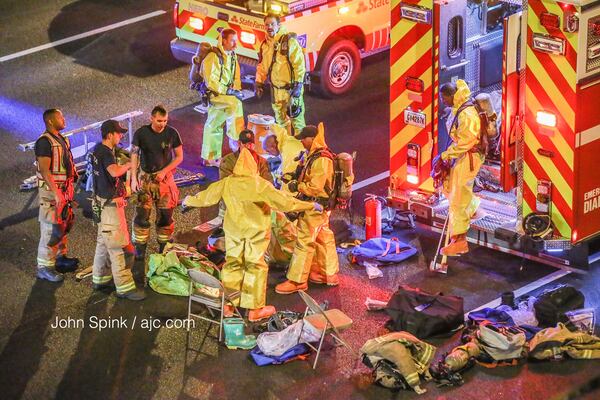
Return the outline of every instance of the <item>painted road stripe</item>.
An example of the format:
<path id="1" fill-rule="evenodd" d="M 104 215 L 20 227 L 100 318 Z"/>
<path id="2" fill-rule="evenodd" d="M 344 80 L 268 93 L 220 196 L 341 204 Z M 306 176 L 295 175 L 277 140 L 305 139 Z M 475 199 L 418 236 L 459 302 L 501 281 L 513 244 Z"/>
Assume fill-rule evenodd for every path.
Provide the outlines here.
<path id="1" fill-rule="evenodd" d="M 391 175 L 389 171 L 386 171 L 381 173 L 364 180 L 353 184 L 352 189 L 355 191 L 370 185 L 387 178 Z"/>
<path id="2" fill-rule="evenodd" d="M 565 276 L 570 274 L 571 271 L 559 270 L 530 283 L 514 291 L 515 299 L 521 296 L 537 289 L 552 282 Z M 478 307 L 465 313 L 464 316 L 465 320 L 467 319 L 467 315 L 471 312 L 479 310 L 485 308 L 493 308 L 498 307 L 501 303 L 501 299 L 500 297 L 496 299 Z"/>
<path id="3" fill-rule="evenodd" d="M 138 22 L 164 14 L 168 11 L 158 10 L 153 12 L 119 22 L 76 35 L 38 46 L 15 53 L 0 57 L 0 62 L 4 62 L 31 54 L 37 52 L 41 51 L 67 43 L 98 34 Z"/>

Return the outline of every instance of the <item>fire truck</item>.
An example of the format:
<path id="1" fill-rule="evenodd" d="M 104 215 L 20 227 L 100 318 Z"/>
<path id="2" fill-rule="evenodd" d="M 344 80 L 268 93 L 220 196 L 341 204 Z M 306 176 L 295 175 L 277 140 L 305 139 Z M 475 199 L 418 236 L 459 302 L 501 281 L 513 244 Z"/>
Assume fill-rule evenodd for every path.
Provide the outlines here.
<path id="1" fill-rule="evenodd" d="M 341 95 L 349 91 L 361 72 L 361 58 L 389 49 L 390 0 L 231 0 L 180 0 L 174 4 L 173 14 L 176 36 L 171 42 L 172 55 L 179 60 L 190 64 L 199 42 L 209 42 L 215 46 L 219 28 L 230 28 L 237 31 L 239 40 L 237 52 L 242 70 L 242 80 L 248 83 L 253 79 L 260 45 L 266 35 L 263 19 L 268 12 L 280 15 L 282 23 L 288 31 L 296 33 L 299 42 L 305 51 L 307 78 L 311 88 L 325 97 Z"/>
<path id="2" fill-rule="evenodd" d="M 390 174 L 389 197 L 395 208 L 412 211 L 423 225 L 440 233 L 448 212 L 448 201 L 435 193 L 430 175 L 432 159 L 448 147 L 447 113 L 439 95 L 440 85 L 459 79 L 466 81 L 474 95 L 488 93 L 498 117 L 498 135 L 475 182 L 484 217 L 473 221 L 467 238 L 470 242 L 561 268 L 583 271 L 600 258 L 600 164 L 596 158 L 600 153 L 600 0 L 393 0 L 391 8 L 390 93 Z"/>

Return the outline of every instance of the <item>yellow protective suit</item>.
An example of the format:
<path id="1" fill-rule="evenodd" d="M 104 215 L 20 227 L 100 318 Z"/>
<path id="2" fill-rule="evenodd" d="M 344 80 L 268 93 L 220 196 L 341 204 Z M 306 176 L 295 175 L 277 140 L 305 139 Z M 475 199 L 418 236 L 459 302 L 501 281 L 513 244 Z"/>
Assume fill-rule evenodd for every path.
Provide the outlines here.
<path id="1" fill-rule="evenodd" d="M 311 270 L 320 273 L 324 278 L 338 273 L 339 264 L 334 235 L 329 226 L 329 213 L 319 213 L 311 211 L 307 211 L 298 218 L 297 225 L 297 240 L 287 276 L 289 280 L 298 283 L 306 283 Z M 312 163 L 311 169 L 305 172 L 302 180 L 298 184 L 298 192 L 307 196 L 325 198 L 332 191 L 334 182 L 334 165 L 332 160 L 326 157 L 320 157 Z M 323 124 L 318 125 L 318 132 L 309 151 L 309 156 L 319 150 L 326 147 Z"/>
<path id="2" fill-rule="evenodd" d="M 206 160 L 212 160 L 222 158 L 223 124 L 225 124 L 227 136 L 233 141 L 238 141 L 239 133 L 245 128 L 244 121 L 242 102 L 233 95 L 226 95 L 228 88 L 241 90 L 240 69 L 235 52 L 228 53 L 223 49 L 220 36 L 217 47 L 222 56 L 223 65 L 216 53 L 210 52 L 201 63 L 202 75 L 210 93 L 207 119 L 204 126 L 201 157 Z"/>
<path id="3" fill-rule="evenodd" d="M 313 210 L 315 204 L 298 200 L 274 188 L 272 184 L 258 176 L 257 164 L 247 149 L 242 148 L 232 175 L 212 184 L 205 190 L 193 196 L 187 196 L 182 203 L 185 207 L 207 207 L 218 203 L 222 198 L 226 206 L 223 228 L 225 233 L 226 259 L 221 275 L 224 286 L 228 289 L 241 291 L 239 306 L 250 309 L 256 309 L 265 306 L 266 289 L 268 268 L 264 258 L 270 240 L 271 208 L 286 212 Z"/>
<path id="4" fill-rule="evenodd" d="M 259 61 L 256 72 L 256 84 L 264 84 L 269 78 L 272 86 L 272 93 L 271 102 L 277 124 L 283 125 L 288 117 L 286 113 L 291 101 L 290 90 L 295 83 L 303 84 L 306 72 L 305 58 L 303 50 L 294 34 L 288 34 L 284 27 L 280 27 L 279 31 L 273 38 L 267 37 L 261 44 L 259 51 Z M 299 133 L 305 125 L 304 113 L 305 109 L 303 98 L 304 89 L 296 102 L 302 107 L 301 113 L 291 121 L 295 134 Z M 284 40 L 287 34 L 288 41 Z"/>
<path id="5" fill-rule="evenodd" d="M 470 225 L 470 220 L 477 210 L 480 201 L 478 197 L 473 194 L 473 187 L 474 181 L 484 161 L 484 156 L 472 149 L 479 143 L 480 125 L 480 119 L 475 107 L 467 107 L 458 115 L 458 125 L 449 132 L 453 142 L 441 155 L 442 160 L 455 160 L 448 179 L 444 184 L 444 195 L 449 199 L 449 218 L 448 223 L 449 235 L 453 236 L 466 233 Z M 457 91 L 454 96 L 453 115 L 455 115 L 459 107 L 470 98 L 471 93 L 467 84 L 462 80 L 457 80 Z M 473 167 L 471 170 L 471 158 Z"/>

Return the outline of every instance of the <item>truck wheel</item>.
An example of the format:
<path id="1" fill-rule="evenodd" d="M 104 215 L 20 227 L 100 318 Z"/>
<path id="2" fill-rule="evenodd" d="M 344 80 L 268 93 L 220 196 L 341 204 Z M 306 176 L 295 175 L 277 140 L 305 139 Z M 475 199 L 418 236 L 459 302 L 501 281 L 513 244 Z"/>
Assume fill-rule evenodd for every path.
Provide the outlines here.
<path id="1" fill-rule="evenodd" d="M 355 43 L 349 40 L 341 40 L 332 44 L 327 50 L 320 64 L 320 80 L 318 85 L 315 85 L 315 89 L 318 94 L 324 97 L 330 98 L 342 95 L 346 93 L 351 89 L 360 73 L 361 67 L 361 61 L 358 48 Z"/>

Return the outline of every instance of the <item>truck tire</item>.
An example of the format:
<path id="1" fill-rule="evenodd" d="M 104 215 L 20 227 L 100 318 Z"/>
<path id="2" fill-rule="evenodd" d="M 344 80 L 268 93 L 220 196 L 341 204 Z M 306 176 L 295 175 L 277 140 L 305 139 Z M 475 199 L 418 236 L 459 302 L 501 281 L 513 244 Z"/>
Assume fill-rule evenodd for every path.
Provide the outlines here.
<path id="1" fill-rule="evenodd" d="M 360 73 L 361 67 L 361 61 L 359 51 L 355 43 L 350 40 L 339 40 L 331 45 L 326 51 L 320 63 L 319 72 L 319 80 L 318 84 L 314 86 L 315 91 L 320 95 L 327 98 L 338 96 L 345 94 L 351 89 Z"/>

